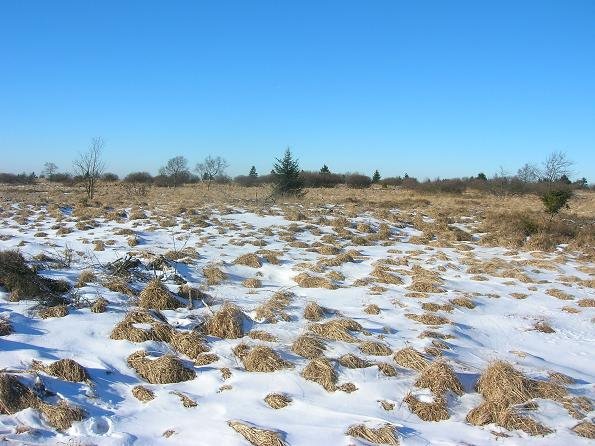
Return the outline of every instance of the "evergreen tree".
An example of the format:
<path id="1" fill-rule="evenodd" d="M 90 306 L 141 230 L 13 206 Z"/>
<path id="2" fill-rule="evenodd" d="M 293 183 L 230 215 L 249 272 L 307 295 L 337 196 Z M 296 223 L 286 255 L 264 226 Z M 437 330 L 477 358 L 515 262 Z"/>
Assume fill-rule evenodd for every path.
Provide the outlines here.
<path id="1" fill-rule="evenodd" d="M 477 175 L 477 179 L 483 181 L 487 181 L 487 177 L 486 177 L 485 173 L 481 172 Z"/>
<path id="2" fill-rule="evenodd" d="M 375 171 L 372 177 L 372 183 L 377 183 L 379 182 L 381 178 L 380 174 L 378 170 L 375 170 Z"/>
<path id="3" fill-rule="evenodd" d="M 303 182 L 300 176 L 300 169 L 298 160 L 293 158 L 289 147 L 285 152 L 283 159 L 277 159 L 272 172 L 274 180 L 274 189 L 273 193 L 277 195 L 302 195 L 303 191 Z"/>
<path id="4" fill-rule="evenodd" d="M 323 174 L 329 174 L 331 173 L 330 170 L 326 164 L 325 163 L 321 169 L 320 168 L 320 173 Z"/>
<path id="5" fill-rule="evenodd" d="M 258 177 L 258 173 L 256 171 L 255 166 L 252 166 L 250 170 L 248 175 L 249 177 L 254 179 Z"/>

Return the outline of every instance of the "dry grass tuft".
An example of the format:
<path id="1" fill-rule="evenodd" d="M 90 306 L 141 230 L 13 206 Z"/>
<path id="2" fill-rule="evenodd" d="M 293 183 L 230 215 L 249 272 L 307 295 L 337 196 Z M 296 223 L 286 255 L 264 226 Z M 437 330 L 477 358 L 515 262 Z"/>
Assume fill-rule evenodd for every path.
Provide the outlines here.
<path id="1" fill-rule="evenodd" d="M 289 396 L 279 393 L 269 393 L 264 399 L 267 405 L 274 409 L 278 409 L 283 408 L 290 404 L 292 400 Z"/>
<path id="2" fill-rule="evenodd" d="M 38 313 L 40 318 L 44 319 L 53 318 L 59 318 L 67 316 L 69 314 L 69 310 L 67 305 L 57 305 L 55 306 L 47 307 L 40 309 Z"/>
<path id="3" fill-rule="evenodd" d="M 303 272 L 292 278 L 300 287 L 305 288 L 317 288 L 336 289 L 337 287 L 332 281 L 327 278 L 311 275 L 305 272 Z"/>
<path id="4" fill-rule="evenodd" d="M 441 360 L 434 362 L 424 369 L 415 384 L 416 386 L 430 389 L 435 395 L 442 395 L 449 390 L 458 395 L 462 395 L 464 391 L 461 383 L 452 369 L 446 362 Z"/>
<path id="5" fill-rule="evenodd" d="M 203 268 L 203 274 L 207 281 L 207 284 L 211 286 L 220 284 L 227 279 L 227 274 L 220 269 L 214 265 L 210 265 Z"/>
<path id="6" fill-rule="evenodd" d="M 371 428 L 363 424 L 355 425 L 350 426 L 345 434 L 352 437 L 364 440 L 370 443 L 385 445 L 399 445 L 399 441 L 395 434 L 396 427 L 387 423 L 383 427 Z"/>
<path id="7" fill-rule="evenodd" d="M 301 376 L 307 380 L 315 382 L 321 385 L 326 390 L 333 393 L 337 388 L 336 384 L 338 377 L 331 362 L 326 357 L 319 357 L 311 360 L 301 373 Z"/>
<path id="8" fill-rule="evenodd" d="M 451 299 L 450 302 L 454 305 L 461 307 L 464 307 L 470 309 L 474 309 L 476 306 L 474 302 L 470 298 L 464 297 L 458 297 L 460 298 Z"/>
<path id="9" fill-rule="evenodd" d="M 49 424 L 55 428 L 61 430 L 65 430 L 70 428 L 74 422 L 81 421 L 85 418 L 86 414 L 84 410 L 76 406 L 70 404 L 64 400 L 62 400 L 56 405 L 52 405 L 41 402 L 40 409 Z"/>
<path id="10" fill-rule="evenodd" d="M 397 371 L 395 367 L 388 363 L 382 362 L 380 362 L 376 364 L 380 371 L 382 373 L 386 376 L 392 377 L 397 376 Z"/>
<path id="11" fill-rule="evenodd" d="M 142 342 L 150 340 L 159 341 L 170 342 L 174 330 L 166 323 L 162 321 L 166 320 L 161 314 L 155 311 L 150 311 L 134 310 L 126 315 L 124 319 L 115 326 L 109 338 L 116 340 L 128 340 L 132 342 Z"/>
<path id="12" fill-rule="evenodd" d="M 486 370 L 481 375 L 477 385 L 477 389 L 487 401 L 498 401 L 502 403 L 513 404 L 520 404 L 532 398 L 529 382 L 522 373 L 513 368 L 510 364 L 503 361 L 497 361 L 490 364 Z"/>
<path id="13" fill-rule="evenodd" d="M 344 367 L 352 369 L 371 367 L 372 363 L 357 356 L 352 354 L 345 354 L 338 359 L 339 364 L 340 364 Z"/>
<path id="14" fill-rule="evenodd" d="M 286 446 L 286 443 L 283 441 L 281 433 L 251 426 L 247 424 L 237 421 L 229 421 L 228 425 L 246 439 L 252 446 Z"/>
<path id="15" fill-rule="evenodd" d="M 40 402 L 38 398 L 31 390 L 31 389 L 21 382 L 18 378 L 13 375 L 2 373 L 0 376 L 0 414 L 5 414 L 10 415 L 30 407 L 38 407 Z"/>
<path id="16" fill-rule="evenodd" d="M 174 332 L 169 343 L 176 351 L 185 355 L 193 360 L 197 359 L 199 355 L 210 350 L 209 346 L 204 343 L 204 339 L 196 332 Z"/>
<path id="17" fill-rule="evenodd" d="M 155 359 L 149 359 L 146 351 L 137 351 L 129 356 L 127 361 L 129 366 L 135 370 L 137 374 L 150 383 L 155 384 L 161 384 L 174 383 L 191 380 L 195 378 L 196 374 L 193 370 L 184 366 L 181 361 L 172 355 L 165 355 Z"/>
<path id="18" fill-rule="evenodd" d="M 175 391 L 169 392 L 179 397 L 182 403 L 183 407 L 188 408 L 190 408 L 198 406 L 197 402 L 192 399 L 186 395 L 180 392 Z"/>
<path id="19" fill-rule="evenodd" d="M 313 359 L 322 356 L 324 351 L 326 347 L 323 341 L 322 341 L 317 337 L 307 334 L 305 334 L 298 337 L 293 343 L 291 348 L 293 352 L 300 356 L 309 359 Z"/>
<path id="20" fill-rule="evenodd" d="M 103 284 L 108 290 L 119 293 L 124 294 L 128 296 L 135 296 L 135 292 L 124 279 L 112 275 L 109 279 L 104 281 Z"/>
<path id="21" fill-rule="evenodd" d="M 543 321 L 539 321 L 534 324 L 534 329 L 543 333 L 549 334 L 554 333 L 555 333 L 555 331 L 547 322 Z"/>
<path id="22" fill-rule="evenodd" d="M 89 283 L 96 281 L 96 277 L 92 270 L 83 270 L 79 275 L 78 281 L 76 286 L 80 288 L 85 286 Z"/>
<path id="23" fill-rule="evenodd" d="M 202 366 L 206 365 L 211 364 L 219 360 L 219 356 L 217 354 L 211 353 L 205 353 L 198 356 L 198 357 L 194 359 L 194 364 L 198 366 Z"/>
<path id="24" fill-rule="evenodd" d="M 315 302 L 309 302 L 306 306 L 304 310 L 304 318 L 310 321 L 318 321 L 324 317 L 324 309 L 319 305 Z"/>
<path id="25" fill-rule="evenodd" d="M 254 268 L 259 268 L 263 265 L 261 261 L 257 255 L 253 253 L 248 253 L 250 254 L 245 254 L 238 257 L 233 261 L 234 264 L 239 265 L 243 265 L 248 266 Z"/>
<path id="26" fill-rule="evenodd" d="M 400 350 L 395 353 L 394 358 L 395 362 L 403 367 L 413 369 L 421 372 L 429 365 L 429 361 L 420 353 L 416 350 L 411 347 L 407 347 Z"/>
<path id="27" fill-rule="evenodd" d="M 267 342 L 275 342 L 277 341 L 277 337 L 270 333 L 266 331 L 262 330 L 252 330 L 247 334 L 250 338 Z"/>
<path id="28" fill-rule="evenodd" d="M 275 351 L 268 347 L 264 346 L 257 346 L 252 348 L 245 344 L 240 344 L 234 348 L 234 352 L 242 362 L 246 370 L 252 372 L 271 372 L 294 367 L 291 363 L 282 359 Z"/>
<path id="29" fill-rule="evenodd" d="M 175 309 L 182 306 L 181 302 L 167 289 L 159 279 L 152 279 L 140 294 L 140 300 L 139 305 L 146 309 L 166 310 L 171 309 Z"/>
<path id="30" fill-rule="evenodd" d="M 39 361 L 33 360 L 32 365 L 33 370 L 42 371 L 50 375 L 66 381 L 77 382 L 86 382 L 90 380 L 90 378 L 85 368 L 72 359 L 62 359 L 57 361 L 56 361 L 49 365 L 45 365 Z"/>
<path id="31" fill-rule="evenodd" d="M 135 398 L 142 402 L 147 402 L 154 399 L 155 397 L 154 392 L 146 387 L 140 385 L 136 385 L 132 390 L 132 393 Z"/>
<path id="32" fill-rule="evenodd" d="M 369 355 L 378 356 L 387 356 L 393 353 L 391 349 L 387 345 L 380 342 L 370 341 L 365 341 L 359 345 L 359 349 L 364 353 Z"/>
<path id="33" fill-rule="evenodd" d="M 446 401 L 441 397 L 435 397 L 434 401 L 430 403 L 421 401 L 410 392 L 403 400 L 408 406 L 410 411 L 415 414 L 424 421 L 440 421 L 448 419 L 449 417 L 448 411 L 446 405 Z"/>
<path id="34" fill-rule="evenodd" d="M 213 316 L 208 319 L 204 325 L 204 329 L 207 334 L 221 338 L 228 339 L 235 339 L 243 337 L 244 335 L 243 323 L 246 316 L 239 307 L 233 304 L 226 302 Z"/>
<path id="35" fill-rule="evenodd" d="M 334 319 L 324 323 L 314 323 L 309 326 L 309 330 L 326 339 L 335 340 L 354 343 L 358 340 L 349 331 L 362 331 L 363 329 L 361 325 L 352 319 L 346 318 L 340 318 L 338 319 Z"/>
<path id="36" fill-rule="evenodd" d="M 595 307 L 595 299 L 591 298 L 586 298 L 584 299 L 580 299 L 577 303 L 579 307 L 591 307 L 589 308 Z"/>
<path id="37" fill-rule="evenodd" d="M 257 307 L 255 311 L 256 319 L 268 323 L 275 323 L 280 320 L 290 321 L 290 316 L 284 311 L 291 301 L 293 297 L 292 293 L 285 291 L 278 291 L 270 298 L 265 302 Z"/>
<path id="38" fill-rule="evenodd" d="M 368 314 L 374 315 L 378 315 L 380 312 L 381 311 L 378 305 L 374 304 L 369 304 L 371 305 L 366 306 L 363 311 Z"/>
<path id="39" fill-rule="evenodd" d="M 260 279 L 256 278 L 247 278 L 241 283 L 244 287 L 253 289 L 260 288 L 262 287 L 262 283 Z"/>
<path id="40" fill-rule="evenodd" d="M 91 311 L 94 313 L 104 313 L 107 309 L 108 302 L 105 298 L 100 297 L 99 298 L 95 300 L 93 304 L 91 306 Z"/>
<path id="41" fill-rule="evenodd" d="M 428 313 L 420 314 L 422 315 L 409 313 L 404 316 L 410 319 L 423 324 L 428 325 L 441 325 L 445 324 L 450 323 L 450 320 L 442 316 L 434 314 Z"/>
<path id="42" fill-rule="evenodd" d="M 5 336 L 9 335 L 14 332 L 13 331 L 12 325 L 9 319 L 8 319 L 4 317 L 0 317 L 0 336 Z"/>
<path id="43" fill-rule="evenodd" d="M 377 265 L 373 270 L 371 274 L 376 282 L 387 284 L 399 285 L 403 284 L 403 280 L 398 276 L 394 274 L 381 265 Z"/>
<path id="44" fill-rule="evenodd" d="M 595 439 L 595 424 L 589 421 L 583 421 L 572 428 L 571 430 L 578 435 L 585 438 L 591 439 Z"/>

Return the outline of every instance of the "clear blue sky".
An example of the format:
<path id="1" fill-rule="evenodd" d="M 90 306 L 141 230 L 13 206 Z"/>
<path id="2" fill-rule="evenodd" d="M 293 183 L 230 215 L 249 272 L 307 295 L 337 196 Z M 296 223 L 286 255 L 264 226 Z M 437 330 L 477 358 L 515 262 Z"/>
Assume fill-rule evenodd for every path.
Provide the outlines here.
<path id="1" fill-rule="evenodd" d="M 253 163 L 262 174 L 270 170 L 273 158 L 291 146 L 304 169 L 319 169 L 324 162 L 334 171 L 359 171 L 369 174 L 377 167 L 385 177 L 407 173 L 423 178 L 472 175 L 482 170 L 491 176 L 501 165 L 512 173 L 526 161 L 540 161 L 553 150 L 564 150 L 575 163 L 576 174 L 595 182 L 595 0 L 346 1 L 177 1 L 3 0 L 0 5 L 0 171 L 40 171 L 44 161 L 53 161 L 67 171 L 78 151 L 85 149 L 92 136 L 102 136 L 107 143 L 105 154 L 109 170 L 121 174 L 134 170 L 156 171 L 167 159 L 181 153 L 194 164 L 209 154 L 224 156 L 230 163 L 229 174 L 246 173 Z"/>

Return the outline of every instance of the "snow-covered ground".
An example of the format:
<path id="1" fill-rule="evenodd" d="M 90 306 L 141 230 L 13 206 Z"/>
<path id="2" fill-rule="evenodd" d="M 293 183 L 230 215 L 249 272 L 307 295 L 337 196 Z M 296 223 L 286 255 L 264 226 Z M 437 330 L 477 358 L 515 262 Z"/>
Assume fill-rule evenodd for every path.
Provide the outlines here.
<path id="1" fill-rule="evenodd" d="M 8 292 L 0 292 L 0 315 L 11 322 L 14 332 L 0 338 L 0 367 L 15 373 L 29 385 L 37 378 L 30 370 L 32 359 L 48 363 L 64 358 L 74 359 L 89 371 L 91 383 L 72 383 L 38 372 L 46 388 L 86 411 L 87 417 L 64 432 L 55 431 L 34 408 L 0 416 L 0 436 L 10 444 L 69 444 L 128 445 L 137 444 L 222 445 L 249 444 L 226 423 L 231 419 L 279 432 L 287 445 L 337 445 L 366 444 L 345 434 L 349 426 L 362 423 L 372 427 L 391 423 L 402 445 L 552 445 L 591 444 L 570 430 L 582 420 L 572 417 L 559 401 L 537 399 L 538 409 L 529 412 L 530 417 L 555 431 L 547 436 L 531 436 L 519 430 L 509 431 L 493 424 L 474 426 L 466 422 L 466 414 L 484 400 L 473 388 L 479 376 L 492 360 L 506 360 L 532 379 L 547 380 L 551 371 L 569 375 L 575 382 L 566 386 L 571 397 L 594 398 L 595 366 L 595 308 L 576 305 L 582 299 L 593 299 L 593 264 L 576 261 L 569 255 L 516 252 L 480 246 L 477 242 L 420 245 L 408 238 L 422 234 L 412 227 L 364 214 L 351 218 L 348 232 L 364 237 L 370 234 L 356 230 L 357 223 L 367 223 L 375 232 L 381 223 L 388 224 L 390 235 L 381 240 L 355 245 L 341 234 L 335 238 L 342 251 L 358 250 L 356 261 L 312 270 L 319 260 L 334 257 L 311 250 L 336 229 L 311 220 L 289 221 L 279 209 L 267 215 L 236 209 L 232 211 L 212 211 L 206 218 L 207 225 L 196 226 L 184 215 L 162 228 L 151 216 L 141 220 L 98 220 L 96 228 L 80 230 L 66 208 L 60 223 L 42 208 L 31 210 L 27 226 L 6 218 L 0 221 L 0 250 L 19 249 L 31 265 L 40 265 L 42 275 L 76 284 L 81 270 L 93 269 L 99 279 L 76 290 L 78 302 L 66 317 L 41 319 L 33 309 L 35 301 L 10 302 Z M 175 352 L 197 374 L 194 380 L 169 384 L 148 384 L 127 365 L 128 355 L 142 348 L 155 355 L 174 352 L 167 343 L 152 341 L 141 343 L 110 339 L 110 332 L 132 307 L 129 297 L 101 286 L 107 276 L 103 267 L 131 252 L 145 264 L 155 255 L 193 248 L 197 253 L 171 265 L 187 283 L 210 294 L 208 307 L 196 300 L 192 309 L 163 310 L 169 324 L 181 331 L 193 329 L 226 301 L 235 303 L 250 317 L 249 330 L 265 330 L 278 338 L 276 342 L 205 337 L 218 361 L 201 367 Z M 339 384 L 350 382 L 358 388 L 355 392 L 329 391 L 299 375 L 309 361 L 292 352 L 291 344 L 311 323 L 303 317 L 304 308 L 311 300 L 361 324 L 364 330 L 353 334 L 359 341 L 375 340 L 387 344 L 393 352 L 411 346 L 431 359 L 432 338 L 419 336 L 428 329 L 448 336 L 441 354 L 454 369 L 466 393 L 448 396 L 448 421 L 422 421 L 402 400 L 410 391 L 424 401 L 431 393 L 414 385 L 420 372 L 397 365 L 392 356 L 376 357 L 363 354 L 356 343 L 326 340 L 325 356 L 334 360 L 349 352 L 372 362 L 385 361 L 397 367 L 397 376 L 384 376 L 376 366 L 350 369 L 335 363 Z M 247 372 L 231 350 L 240 343 L 269 346 L 294 367 L 269 373 Z M 257 320 L 254 310 L 282 288 L 295 294 L 286 310 L 290 317 L 272 324 Z M 461 306 L 430 312 L 448 319 L 448 323 L 429 327 L 406 316 L 427 313 L 421 305 L 431 303 L 447 304 L 460 296 L 473 300 L 474 308 Z M 439 275 L 443 292 L 414 296 L 409 288 L 415 264 Z M 238 256 L 264 249 L 280 252 L 279 265 L 264 261 L 260 269 L 232 263 Z M 322 277 L 333 271 L 336 289 L 299 287 L 292 278 L 304 271 Z M 519 273 L 516 277 L 504 274 L 468 272 L 471 264 L 498 258 Z M 207 287 L 202 274 L 203 267 L 215 264 L 228 275 L 221 285 Z M 401 277 L 403 284 L 377 283 L 371 273 L 380 260 L 391 274 Z M 268 393 L 284 393 L 293 400 L 287 407 L 275 411 L 263 401 Z M 147 402 L 138 401 L 130 390 L 139 383 L 152 390 L 157 398 Z M 100 296 L 110 301 L 106 313 L 93 313 L 85 302 L 93 302 Z M 134 230 L 139 244 L 130 248 L 127 234 L 116 234 L 122 228 Z M 184 393 L 198 405 L 186 408 L 172 391 Z M 260 278 L 263 287 L 251 289 L 241 285 L 246 278 Z M 67 252 L 73 253 L 70 268 L 48 260 L 64 257 Z M 533 328 L 538 321 L 548 323 L 555 331 L 548 334 Z M 554 288 L 571 296 L 564 301 L 547 293 Z M 363 312 L 370 303 L 381 308 L 378 314 Z M 93 241 L 104 240 L 106 249 L 97 251 Z M 179 291 L 173 280 L 165 280 L 171 292 Z M 229 368 L 232 376 L 224 380 L 220 368 Z M 394 403 L 393 410 L 385 410 L 379 401 Z M 140 292 L 144 285 L 137 279 L 131 286 Z M 60 235 L 56 232 L 67 226 L 72 232 Z M 573 307 L 579 312 L 562 311 L 562 307 Z M 159 272 L 172 277 L 173 269 Z M 583 413 L 588 421 L 595 413 Z M 468 230 L 468 221 L 458 224 Z M 329 312 L 324 320 L 335 317 Z"/>

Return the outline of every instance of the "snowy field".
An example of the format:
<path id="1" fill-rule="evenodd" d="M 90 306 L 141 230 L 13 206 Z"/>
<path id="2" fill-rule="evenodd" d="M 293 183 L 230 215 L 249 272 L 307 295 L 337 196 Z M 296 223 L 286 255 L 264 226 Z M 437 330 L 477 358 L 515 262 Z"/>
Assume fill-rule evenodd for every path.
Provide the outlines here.
<path id="1" fill-rule="evenodd" d="M 519 251 L 483 246 L 472 215 L 446 228 L 454 236 L 442 243 L 424 237 L 423 224 L 432 225 L 431 218 L 406 219 L 394 209 L 376 213 L 348 214 L 339 205 L 315 209 L 277 208 L 261 211 L 221 206 L 188 211 L 166 218 L 157 211 L 129 209 L 109 218 L 79 219 L 70 208 L 44 208 L 16 204 L 4 209 L 0 223 L 0 251 L 18 250 L 40 276 L 69 282 L 67 314 L 49 318 L 35 301 L 0 288 L 0 315 L 12 330 L 0 338 L 0 368 L 32 390 L 36 402 L 16 412 L 0 406 L 0 436 L 6 444 L 128 445 L 244 445 L 321 445 L 399 444 L 406 445 L 588 445 L 593 434 L 595 365 L 594 264 L 566 251 L 550 253 Z M 148 353 L 140 368 L 165 355 L 185 372 L 181 382 L 151 383 L 150 372 L 143 377 L 127 358 L 141 349 Z M 42 408 L 61 402 L 83 409 L 67 427 L 57 428 Z M 72 358 L 89 374 L 81 383 L 52 375 L 52 362 Z M 155 311 L 138 307 L 154 306 L 143 292 L 150 281 L 161 297 L 178 308 Z M 295 341 L 301 337 L 320 347 L 320 351 L 300 355 Z M 138 321 L 131 318 L 119 340 L 113 329 L 133 311 L 141 311 Z M 478 387 L 478 380 L 491 364 L 495 381 Z M 197 349 L 174 340 L 185 333 Z M 91 306 L 104 298 L 107 307 Z M 229 313 L 219 313 L 225 303 Z"/>

